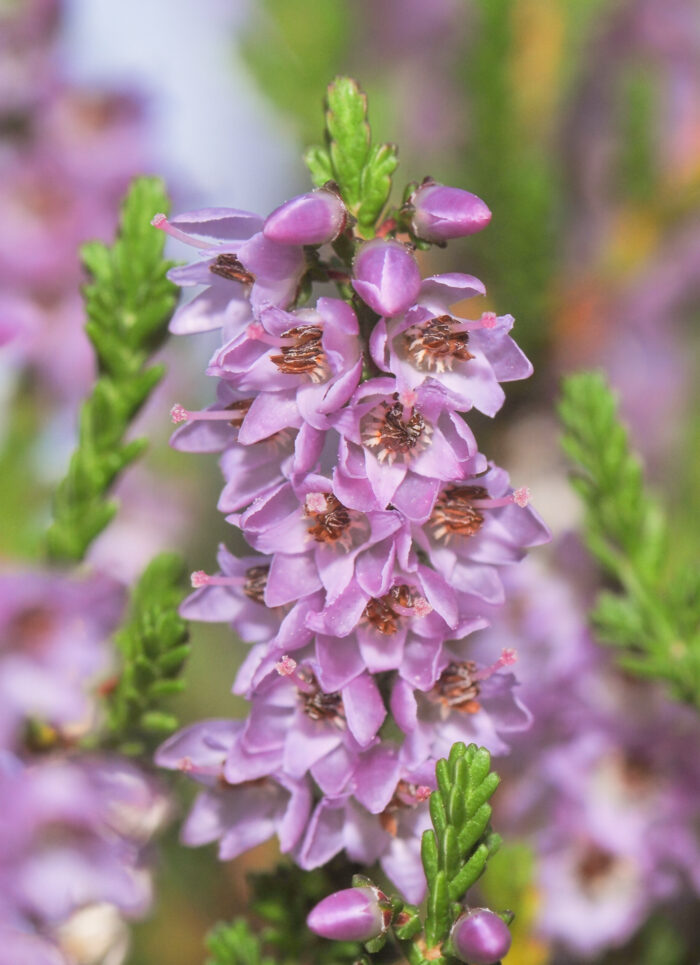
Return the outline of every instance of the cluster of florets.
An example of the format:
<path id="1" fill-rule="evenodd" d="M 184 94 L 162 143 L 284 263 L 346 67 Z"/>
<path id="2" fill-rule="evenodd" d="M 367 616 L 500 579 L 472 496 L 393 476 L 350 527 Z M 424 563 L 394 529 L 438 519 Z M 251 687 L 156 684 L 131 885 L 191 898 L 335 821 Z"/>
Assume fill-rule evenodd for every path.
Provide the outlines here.
<path id="1" fill-rule="evenodd" d="M 200 259 L 170 273 L 180 285 L 204 285 L 206 289 L 176 312 L 171 330 L 183 334 L 221 327 L 223 339 L 207 370 L 219 379 L 216 403 L 203 412 L 173 407 L 176 449 L 220 453 L 225 483 L 218 506 L 251 546 L 251 554 L 239 559 L 221 547 L 218 574 L 193 573 L 195 592 L 182 607 L 187 618 L 228 622 L 251 648 L 233 686 L 252 703 L 246 721 L 208 720 L 175 735 L 158 753 L 160 765 L 181 769 L 206 786 L 183 830 L 190 845 L 219 839 L 221 858 L 230 858 L 277 832 L 281 845 L 304 869 L 319 866 L 341 851 L 367 866 L 377 860 L 409 901 L 421 899 L 424 888 L 418 837 L 429 821 L 426 800 L 434 781 L 434 764 L 456 740 L 475 741 L 496 753 L 507 751 L 505 734 L 527 727 L 530 715 L 514 695 L 513 650 L 484 667 L 471 660 L 469 634 L 485 626 L 488 608 L 504 600 L 500 571 L 548 536 L 523 489 L 511 489 L 507 474 L 484 458 L 462 414 L 473 407 L 493 417 L 505 399 L 500 382 L 528 377 L 531 366 L 509 335 L 514 319 L 485 311 L 473 319 L 452 314 L 453 304 L 486 292 L 480 280 L 460 272 L 422 278 L 413 248 L 402 237 L 440 243 L 485 227 L 491 212 L 474 194 L 425 181 L 396 216 L 386 220 L 371 241 L 357 238 L 353 220 L 333 183 L 285 203 L 264 221 L 247 212 L 218 208 L 153 221 L 156 226 L 200 250 Z M 302 302 L 314 281 L 336 282 L 342 296 Z"/>
<path id="2" fill-rule="evenodd" d="M 160 787 L 135 766 L 109 754 L 79 754 L 80 741 L 95 729 L 96 705 L 89 692 L 109 667 L 110 655 L 105 640 L 119 618 L 124 598 L 118 584 L 96 577 L 76 581 L 53 573 L 25 572 L 0 575 L 0 794 L 4 809 L 0 825 L 0 943 L 2 961 L 62 965 L 99 960 L 122 961 L 129 941 L 125 919 L 143 914 L 150 903 L 150 878 L 143 851 L 150 837 L 164 819 L 170 806 Z"/>

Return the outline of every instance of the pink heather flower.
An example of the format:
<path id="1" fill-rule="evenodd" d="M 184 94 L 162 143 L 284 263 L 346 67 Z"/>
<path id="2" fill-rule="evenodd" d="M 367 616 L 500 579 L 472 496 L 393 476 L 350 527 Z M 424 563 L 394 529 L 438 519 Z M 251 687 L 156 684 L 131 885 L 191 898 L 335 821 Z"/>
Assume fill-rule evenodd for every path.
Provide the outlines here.
<path id="1" fill-rule="evenodd" d="M 527 548 L 545 543 L 550 539 L 549 531 L 535 510 L 527 504 L 524 492 L 510 489 L 507 472 L 492 464 L 486 471 L 440 487 L 427 519 L 423 518 L 413 526 L 413 538 L 439 573 L 459 591 L 476 595 L 491 603 L 503 602 L 504 596 L 500 573 L 502 568 L 522 559 Z"/>
<path id="2" fill-rule="evenodd" d="M 449 311 L 451 304 L 486 292 L 482 283 L 471 275 L 454 274 L 432 276 L 423 282 L 414 305 L 404 314 L 389 320 L 381 319 L 373 330 L 370 346 L 373 359 L 381 370 L 392 373 L 403 387 L 414 389 L 428 381 L 438 382 L 450 395 L 456 408 L 468 411 L 472 406 L 492 417 L 501 407 L 505 397 L 500 382 L 524 379 L 532 373 L 532 366 L 509 335 L 514 322 L 511 315 L 497 317 L 488 311 L 475 321 L 452 316 Z"/>
<path id="3" fill-rule="evenodd" d="M 257 321 L 215 353 L 208 370 L 209 374 L 221 376 L 242 392 L 263 393 L 268 405 L 279 410 L 284 406 L 287 412 L 294 407 L 304 421 L 319 429 L 328 429 L 328 418 L 346 403 L 359 383 L 362 366 L 358 336 L 358 323 L 352 308 L 338 299 L 320 298 L 315 309 L 304 309 L 291 313 L 272 307 L 262 310 Z M 294 413 L 286 417 L 294 424 Z"/>
<path id="4" fill-rule="evenodd" d="M 338 466 L 334 476 L 335 491 L 344 504 L 352 508 L 368 507 L 383 510 L 391 503 L 403 512 L 406 502 L 432 503 L 441 482 L 462 478 L 461 464 L 476 453 L 476 443 L 470 430 L 454 409 L 452 399 L 436 385 L 420 386 L 410 398 L 402 394 L 401 386 L 391 378 L 370 379 L 360 385 L 348 406 L 333 422 L 341 436 Z"/>
<path id="5" fill-rule="evenodd" d="M 428 179 L 411 196 L 409 203 L 413 208 L 412 224 L 413 230 L 418 237 L 430 242 L 443 243 L 449 240 L 473 234 L 485 228 L 491 220 L 491 212 L 484 202 L 474 194 L 461 189 L 442 185 Z"/>
<path id="6" fill-rule="evenodd" d="M 391 240 L 375 239 L 364 244 L 355 259 L 352 286 L 361 298 L 380 316 L 391 316 L 401 313 L 411 305 L 418 293 L 420 286 L 420 275 L 417 263 L 409 250 L 399 242 Z"/>
<path id="7" fill-rule="evenodd" d="M 263 228 L 264 237 L 272 241 L 289 245 L 322 245 L 334 240 L 343 229 L 347 216 L 346 208 L 340 196 L 334 191 L 323 188 L 291 199 L 273 211 L 266 219 Z"/>

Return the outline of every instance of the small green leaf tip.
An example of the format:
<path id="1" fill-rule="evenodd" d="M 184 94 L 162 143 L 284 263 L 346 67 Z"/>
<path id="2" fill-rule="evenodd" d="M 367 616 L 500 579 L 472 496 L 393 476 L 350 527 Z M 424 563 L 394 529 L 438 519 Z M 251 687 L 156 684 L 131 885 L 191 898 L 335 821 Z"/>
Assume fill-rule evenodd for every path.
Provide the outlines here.
<path id="1" fill-rule="evenodd" d="M 179 675 L 189 654 L 187 623 L 178 615 L 178 608 L 185 594 L 185 562 L 176 554 L 164 553 L 154 558 L 141 576 L 132 593 L 128 619 L 116 635 L 115 642 L 122 659 L 121 673 L 117 682 L 106 694 L 106 743 L 129 753 L 141 753 L 150 742 L 161 739 L 174 731 L 178 722 L 173 715 L 158 708 L 160 701 L 182 691 L 184 684 Z"/>
<path id="2" fill-rule="evenodd" d="M 250 928 L 244 919 L 239 918 L 229 923 L 218 923 L 208 934 L 206 938 L 206 947 L 210 956 L 206 961 L 206 965 L 275 965 L 275 960 L 262 954 L 261 940 Z"/>
<path id="3" fill-rule="evenodd" d="M 170 207 L 162 180 L 151 176 L 134 179 L 122 206 L 118 236 L 111 248 L 98 241 L 81 246 L 82 261 L 91 279 L 83 290 L 86 315 L 86 331 L 96 352 L 98 377 L 90 397 L 82 405 L 79 423 L 79 438 L 66 475 L 55 492 L 52 523 L 47 534 L 47 549 L 52 560 L 75 563 L 83 558 L 89 545 L 114 517 L 117 507 L 106 495 L 119 473 L 145 450 L 146 440 L 124 441 L 128 427 L 164 373 L 162 365 L 147 366 L 149 358 L 165 340 L 168 322 L 175 306 L 177 289 L 165 276 L 174 263 L 163 260 L 164 235 L 150 226 L 153 215 Z"/>
<path id="4" fill-rule="evenodd" d="M 430 811 L 433 829 L 424 831 L 422 842 L 422 861 L 428 885 L 427 912 L 425 926 L 425 939 L 429 949 L 446 940 L 456 914 L 462 911 L 459 902 L 484 871 L 488 857 L 497 847 L 501 840 L 490 832 L 491 808 L 488 801 L 498 787 L 499 777 L 490 770 L 490 754 L 485 748 L 457 743 L 452 748 L 448 759 L 439 761 L 436 766 L 437 789 L 430 796 Z"/>
<path id="5" fill-rule="evenodd" d="M 564 431 L 562 445 L 573 464 L 572 484 L 585 504 L 584 534 L 588 546 L 608 576 L 618 584 L 618 592 L 602 591 L 592 617 L 600 640 L 618 649 L 621 667 L 638 675 L 667 681 L 675 698 L 700 706 L 700 571 L 691 571 L 669 551 L 668 521 L 660 506 L 645 489 L 642 468 L 630 449 L 626 431 L 618 419 L 616 399 L 603 374 L 588 371 L 563 379 L 559 413 Z"/>
<path id="6" fill-rule="evenodd" d="M 321 186 L 329 180 L 335 181 L 348 209 L 356 219 L 359 232 L 367 238 L 374 235 L 377 222 L 389 198 L 392 182 L 392 175 L 398 164 L 397 148 L 390 144 L 372 144 L 368 115 L 367 98 L 353 78 L 338 77 L 328 87 L 326 102 L 326 147 L 312 146 L 304 156 L 314 184 Z"/>

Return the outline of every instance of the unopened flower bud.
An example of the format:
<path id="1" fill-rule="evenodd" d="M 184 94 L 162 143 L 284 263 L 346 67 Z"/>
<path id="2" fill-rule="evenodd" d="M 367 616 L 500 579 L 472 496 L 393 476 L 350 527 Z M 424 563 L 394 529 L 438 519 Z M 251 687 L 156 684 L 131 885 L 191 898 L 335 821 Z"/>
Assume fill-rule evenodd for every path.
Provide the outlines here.
<path id="1" fill-rule="evenodd" d="M 452 929 L 451 939 L 456 953 L 460 959 L 472 965 L 494 965 L 506 955 L 510 948 L 512 940 L 510 930 L 503 920 L 493 911 L 483 908 L 475 908 L 459 917 Z"/>
<path id="2" fill-rule="evenodd" d="M 472 234 L 485 228 L 491 220 L 491 211 L 479 197 L 467 191 L 429 181 L 418 188 L 411 198 L 411 202 L 414 208 L 412 223 L 413 230 L 419 238 L 432 242 L 442 242 Z"/>
<path id="3" fill-rule="evenodd" d="M 264 223 L 263 234 L 267 239 L 281 244 L 296 245 L 321 245 L 334 240 L 343 229 L 347 215 L 346 208 L 340 196 L 333 191 L 322 188 L 291 199 L 283 204 L 270 214 Z"/>
<path id="4" fill-rule="evenodd" d="M 314 907 L 307 917 L 307 926 L 314 932 L 323 937 L 338 941 L 353 941 L 366 942 L 381 935 L 386 929 L 384 914 L 379 905 L 379 897 L 375 888 L 364 887 L 350 888 L 331 894 Z"/>
<path id="5" fill-rule="evenodd" d="M 401 243 L 391 240 L 376 239 L 363 245 L 355 260 L 354 271 L 353 288 L 370 307 L 381 316 L 391 316 L 403 312 L 414 303 L 420 289 L 421 279 L 418 266 L 411 252 Z"/>

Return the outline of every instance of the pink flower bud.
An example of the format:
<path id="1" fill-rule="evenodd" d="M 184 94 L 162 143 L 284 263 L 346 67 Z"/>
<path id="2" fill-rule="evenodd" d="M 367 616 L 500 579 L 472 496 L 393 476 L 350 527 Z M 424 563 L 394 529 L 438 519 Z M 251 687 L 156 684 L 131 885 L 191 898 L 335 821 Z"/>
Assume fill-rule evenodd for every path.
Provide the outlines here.
<path id="1" fill-rule="evenodd" d="M 417 263 L 409 250 L 401 243 L 391 240 L 375 239 L 362 246 L 355 260 L 354 271 L 353 288 L 370 307 L 381 316 L 389 316 L 396 315 L 404 311 L 414 303 L 420 289 L 421 279 Z"/>
<path id="2" fill-rule="evenodd" d="M 416 190 L 411 199 L 414 209 L 412 224 L 413 230 L 419 238 L 432 242 L 441 242 L 460 237 L 470 235 L 485 228 L 491 220 L 491 212 L 485 203 L 475 195 L 467 191 L 433 182 L 427 182 Z"/>
<path id="3" fill-rule="evenodd" d="M 483 908 L 475 908 L 463 915 L 456 921 L 451 934 L 452 943 L 459 958 L 471 965 L 494 965 L 506 955 L 510 948 L 512 940 L 510 930 L 503 920 L 493 911 Z"/>
<path id="4" fill-rule="evenodd" d="M 331 894 L 314 907 L 307 917 L 307 925 L 315 933 L 329 939 L 340 941 L 353 941 L 366 942 L 381 935 L 385 928 L 384 914 L 380 908 L 376 890 L 370 887 L 365 886 L 343 890 Z"/>
<path id="5" fill-rule="evenodd" d="M 263 227 L 263 235 L 271 241 L 288 245 L 320 245 L 334 240 L 343 229 L 347 214 L 343 201 L 335 192 L 324 189 L 318 189 L 285 202 L 268 216 Z"/>

